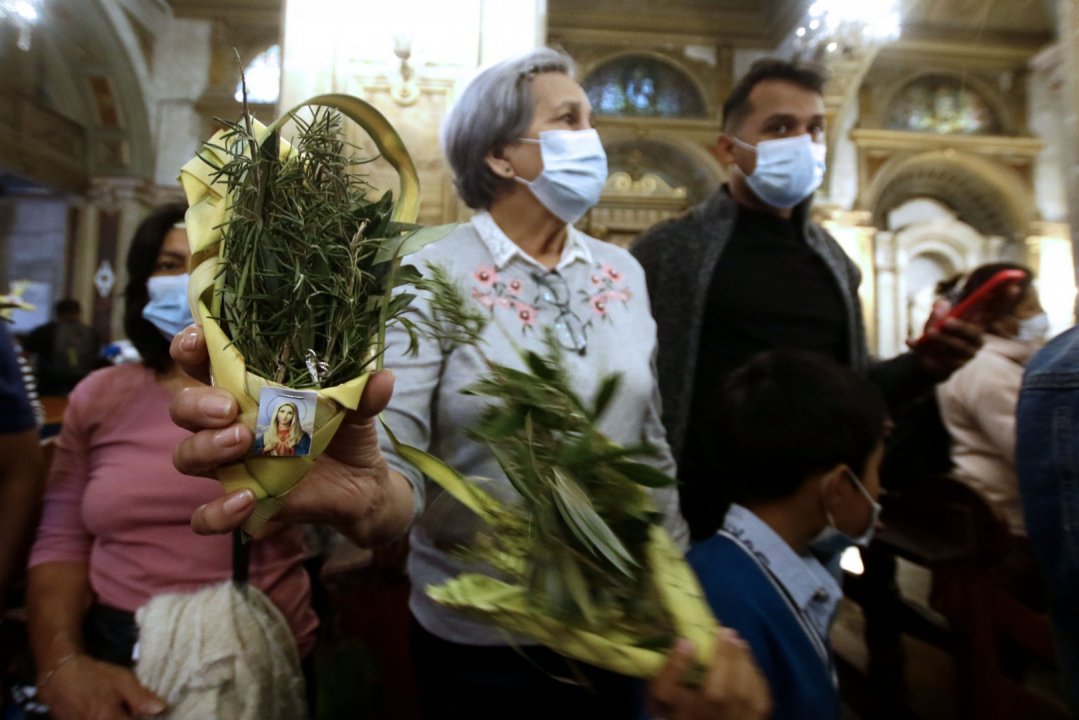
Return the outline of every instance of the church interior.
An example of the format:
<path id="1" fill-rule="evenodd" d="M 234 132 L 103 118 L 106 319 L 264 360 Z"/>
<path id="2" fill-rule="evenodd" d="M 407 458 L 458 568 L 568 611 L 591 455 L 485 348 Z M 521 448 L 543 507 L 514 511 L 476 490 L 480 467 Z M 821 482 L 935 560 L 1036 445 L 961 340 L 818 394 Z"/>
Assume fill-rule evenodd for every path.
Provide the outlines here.
<path id="1" fill-rule="evenodd" d="M 940 281 L 990 261 L 1020 262 L 1032 268 L 1052 336 L 1074 325 L 1079 227 L 1079 0 L 453 0 L 0 0 L 0 274 L 6 288 L 37 308 L 13 313 L 13 332 L 21 334 L 49 320 L 56 301 L 73 297 L 103 343 L 123 338 L 124 261 L 134 229 L 152 206 L 183 199 L 178 170 L 219 127 L 241 115 L 241 74 L 252 114 L 267 123 L 310 97 L 328 92 L 355 95 L 377 107 L 400 133 L 419 170 L 422 225 L 466 221 L 473 212 L 457 198 L 438 130 L 462 89 L 481 67 L 542 45 L 563 49 L 575 60 L 610 167 L 600 200 L 576 225 L 592 236 L 627 248 L 653 224 L 685 213 L 729 179 L 716 148 L 723 99 L 753 62 L 768 55 L 801 59 L 824 67 L 827 170 L 812 207 L 813 217 L 836 238 L 861 271 L 860 297 L 871 354 L 892 358 L 923 331 Z M 919 534 L 916 509 L 907 528 L 902 519 L 884 537 L 898 556 L 903 636 L 898 640 L 903 690 L 886 701 L 913 719 L 1066 717 L 1045 615 L 1029 615 L 991 600 L 969 539 Z M 342 638 L 337 653 L 364 681 L 342 684 L 362 712 L 347 717 L 416 718 L 407 681 L 407 588 L 398 547 L 371 552 L 338 547 L 324 566 L 325 606 Z M 855 585 L 843 602 L 833 636 L 846 719 L 882 717 L 872 657 L 878 649 L 866 627 Z M 367 165 L 373 187 L 395 187 L 394 170 L 380 159 Z M 348 138 L 373 156 L 369 137 L 352 128 Z M 1027 657 L 1021 679 L 1009 668 L 1008 655 Z M 63 402 L 46 408 L 58 423 Z"/>

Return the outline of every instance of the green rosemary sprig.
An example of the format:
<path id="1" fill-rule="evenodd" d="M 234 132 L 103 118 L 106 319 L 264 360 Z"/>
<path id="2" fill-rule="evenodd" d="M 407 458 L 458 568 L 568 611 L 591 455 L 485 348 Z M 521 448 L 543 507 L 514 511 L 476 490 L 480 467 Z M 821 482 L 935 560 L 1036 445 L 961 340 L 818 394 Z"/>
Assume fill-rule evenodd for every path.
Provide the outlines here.
<path id="1" fill-rule="evenodd" d="M 394 200 L 390 191 L 372 200 L 370 187 L 356 169 L 365 162 L 351 154 L 353 148 L 340 139 L 341 113 L 319 106 L 308 120 L 293 115 L 298 130 L 291 153 L 282 161 L 278 155 L 279 138 L 274 132 L 258 143 L 249 120 L 229 124 L 223 148 L 230 159 L 217 171 L 227 182 L 232 215 L 223 232 L 223 275 L 218 303 L 218 321 L 242 355 L 249 370 L 268 379 L 293 388 L 322 388 L 349 381 L 371 368 L 381 350 L 377 345 L 385 324 L 402 314 L 412 296 L 389 292 L 408 280 L 410 275 L 394 273 L 395 260 L 385 258 L 385 245 L 413 227 L 391 221 Z"/>

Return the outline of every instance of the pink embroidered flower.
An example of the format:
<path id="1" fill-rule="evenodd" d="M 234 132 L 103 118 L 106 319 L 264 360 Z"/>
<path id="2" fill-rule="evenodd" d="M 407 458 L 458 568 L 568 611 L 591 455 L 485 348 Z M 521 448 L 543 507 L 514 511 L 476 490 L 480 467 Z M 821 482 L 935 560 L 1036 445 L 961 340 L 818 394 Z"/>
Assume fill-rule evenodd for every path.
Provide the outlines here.
<path id="1" fill-rule="evenodd" d="M 505 297 L 498 297 L 497 302 L 498 306 L 502 308 L 511 308 L 515 305 L 515 301 L 513 299 Z"/>
<path id="2" fill-rule="evenodd" d="M 482 293 L 478 288 L 473 288 L 471 296 L 475 300 L 476 300 L 488 308 L 493 308 L 495 300 L 489 293 Z"/>
<path id="3" fill-rule="evenodd" d="M 515 294 L 519 293 L 522 289 L 523 285 L 520 279 L 512 279 L 508 284 L 508 288 Z"/>
<path id="4" fill-rule="evenodd" d="M 485 265 L 477 268 L 473 274 L 474 279 L 483 287 L 488 288 L 498 281 L 497 271 L 495 267 Z"/>
<path id="5" fill-rule="evenodd" d="M 606 297 L 609 302 L 619 302 L 626 303 L 632 296 L 631 291 L 627 288 L 622 288 L 624 289 L 615 290 L 608 292 Z"/>
<path id="6" fill-rule="evenodd" d="M 590 302 L 595 313 L 600 316 L 603 317 L 607 315 L 607 293 L 601 293 L 591 298 Z"/>
<path id="7" fill-rule="evenodd" d="M 536 308 L 524 303 L 517 302 L 516 306 L 518 319 L 526 326 L 532 326 L 535 324 L 537 311 Z"/>
<path id="8" fill-rule="evenodd" d="M 604 283 L 604 279 L 601 275 L 597 274 L 593 274 L 590 278 L 592 284 L 596 286 L 602 285 Z"/>
<path id="9" fill-rule="evenodd" d="M 620 272 L 616 270 L 611 266 L 607 264 L 601 265 L 601 270 L 606 274 L 608 278 L 615 282 L 619 281 L 622 277 Z"/>

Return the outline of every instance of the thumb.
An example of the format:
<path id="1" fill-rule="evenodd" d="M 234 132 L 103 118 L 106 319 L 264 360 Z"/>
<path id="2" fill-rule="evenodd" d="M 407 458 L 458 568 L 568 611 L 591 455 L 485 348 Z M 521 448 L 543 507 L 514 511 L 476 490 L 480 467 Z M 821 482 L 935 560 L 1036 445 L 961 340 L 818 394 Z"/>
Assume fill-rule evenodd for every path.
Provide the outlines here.
<path id="1" fill-rule="evenodd" d="M 118 690 L 125 704 L 134 712 L 145 715 L 157 715 L 166 709 L 166 702 L 150 690 L 139 683 L 134 674 L 129 674 L 119 683 Z"/>
<path id="2" fill-rule="evenodd" d="M 382 455 L 378 447 L 377 416 L 385 407 L 393 391 L 394 377 L 390 371 L 381 371 L 372 374 L 365 389 L 358 409 L 348 413 L 329 446 L 329 454 L 335 458 L 355 467 L 374 467 L 382 463 Z"/>

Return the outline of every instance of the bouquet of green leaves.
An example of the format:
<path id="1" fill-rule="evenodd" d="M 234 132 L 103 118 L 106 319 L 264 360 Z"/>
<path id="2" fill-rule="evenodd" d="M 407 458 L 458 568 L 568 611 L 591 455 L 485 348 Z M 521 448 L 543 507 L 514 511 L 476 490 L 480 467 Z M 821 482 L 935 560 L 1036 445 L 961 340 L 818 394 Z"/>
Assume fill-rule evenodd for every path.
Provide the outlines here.
<path id="1" fill-rule="evenodd" d="M 299 457 L 249 457 L 217 472 L 227 491 L 248 487 L 257 495 L 256 511 L 244 528 L 253 533 L 280 508 L 286 494 L 296 486 L 332 438 L 346 411 L 356 408 L 370 371 L 380 364 L 386 326 L 406 308 L 412 295 L 393 291 L 417 276 L 413 269 L 399 267 L 401 257 L 446 234 L 451 226 L 421 229 L 411 223 L 418 215 L 419 188 L 416 170 L 399 136 L 380 113 L 362 100 L 344 95 L 325 95 L 311 99 L 266 128 L 249 116 L 217 133 L 180 172 L 189 203 L 186 222 L 192 253 L 189 295 L 194 316 L 203 325 L 215 384 L 229 390 L 240 404 L 242 421 L 255 430 L 260 391 L 265 387 L 315 390 L 317 397 L 310 453 Z M 400 176 L 401 194 L 396 198 L 388 191 L 376 199 L 357 169 L 361 163 L 339 136 L 343 115 L 362 125 Z M 293 144 L 281 139 L 279 130 L 289 118 L 299 127 Z M 308 120 L 296 113 L 307 105 L 315 109 Z"/>
<path id="2" fill-rule="evenodd" d="M 426 592 L 438 602 L 539 641 L 567 656 L 633 676 L 652 677 L 663 665 L 666 652 L 678 636 L 694 641 L 702 667 L 710 659 L 717 625 L 693 573 L 662 526 L 647 489 L 675 482 L 642 460 L 656 452 L 651 446 L 622 447 L 598 430 L 598 422 L 618 390 L 618 375 L 605 377 L 595 397 L 587 400 L 573 392 L 557 341 L 548 336 L 544 353 L 520 350 L 526 371 L 487 362 L 487 373 L 465 392 L 493 399 L 470 436 L 488 445 L 522 502 L 504 504 L 483 489 L 485 480 L 465 477 L 424 451 L 401 444 L 389 433 L 398 453 L 485 521 L 486 530 L 466 553 L 494 569 L 499 577 L 469 572 Z M 441 269 L 433 266 L 422 286 L 432 294 L 433 333 L 443 341 L 478 343 L 484 318 L 470 310 L 464 298 Z"/>

